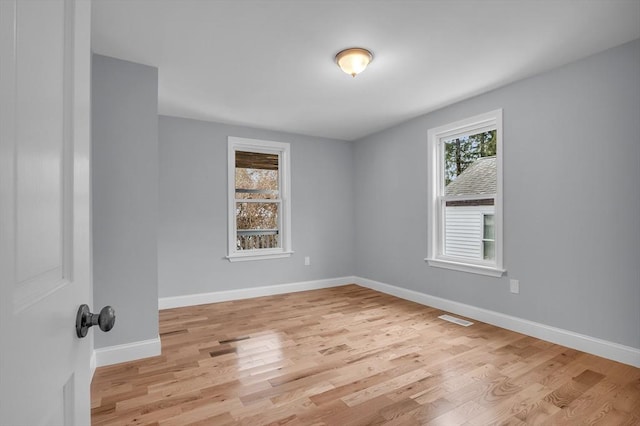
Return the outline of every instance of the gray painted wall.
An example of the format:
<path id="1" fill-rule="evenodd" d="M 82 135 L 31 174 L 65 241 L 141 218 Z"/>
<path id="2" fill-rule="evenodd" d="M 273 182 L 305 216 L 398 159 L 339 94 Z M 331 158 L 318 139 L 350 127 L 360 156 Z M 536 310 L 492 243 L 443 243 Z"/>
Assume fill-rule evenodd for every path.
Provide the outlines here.
<path id="1" fill-rule="evenodd" d="M 159 296 L 164 297 L 221 291 L 346 276 L 353 274 L 354 254 L 354 215 L 352 165 L 352 145 L 346 142 L 180 118 L 161 116 L 159 121 L 160 159 L 160 224 L 158 238 L 159 278 Z M 234 136 L 291 143 L 292 208 L 292 248 L 295 253 L 289 258 L 230 263 L 223 257 L 227 255 L 227 136 Z M 304 256 L 311 256 L 311 266 L 304 266 Z"/>
<path id="2" fill-rule="evenodd" d="M 157 231 L 158 201 L 158 126 L 157 103 L 157 69 L 108 57 L 93 55 L 92 68 L 92 142 L 93 241 L 94 313 L 106 305 L 112 305 L 116 311 L 116 325 L 108 334 L 95 330 L 95 348 L 157 338 L 158 332 Z"/>
<path id="3" fill-rule="evenodd" d="M 355 274 L 363 277 L 635 347 L 640 348 L 640 149 L 640 39 L 572 64 L 510 85 L 423 116 L 356 142 L 354 147 L 356 257 Z M 504 261 L 509 275 L 500 279 L 430 267 L 424 261 L 427 251 L 426 232 L 427 132 L 430 128 L 496 109 L 504 109 Z M 520 279 L 520 294 L 509 293 L 509 278 Z"/>

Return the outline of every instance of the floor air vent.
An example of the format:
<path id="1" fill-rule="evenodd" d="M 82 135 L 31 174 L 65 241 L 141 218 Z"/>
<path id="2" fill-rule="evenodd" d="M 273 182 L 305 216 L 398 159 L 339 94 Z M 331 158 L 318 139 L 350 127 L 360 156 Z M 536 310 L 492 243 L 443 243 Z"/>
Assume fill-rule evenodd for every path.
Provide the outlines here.
<path id="1" fill-rule="evenodd" d="M 438 317 L 439 318 L 459 325 L 467 327 L 473 324 L 473 322 L 468 321 L 448 315 L 445 314 Z"/>

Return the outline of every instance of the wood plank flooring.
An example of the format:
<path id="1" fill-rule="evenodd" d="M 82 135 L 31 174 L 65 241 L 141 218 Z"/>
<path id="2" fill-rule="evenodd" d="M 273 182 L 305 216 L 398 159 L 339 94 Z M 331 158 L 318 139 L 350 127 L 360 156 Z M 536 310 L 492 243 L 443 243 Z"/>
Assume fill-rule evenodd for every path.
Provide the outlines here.
<path id="1" fill-rule="evenodd" d="M 640 425 L 640 369 L 478 322 L 467 328 L 436 318 L 444 312 L 353 285 L 341 287 L 160 311 L 161 356 L 96 369 L 92 385 L 92 424 L 97 425 L 371 425 L 536 425 Z"/>

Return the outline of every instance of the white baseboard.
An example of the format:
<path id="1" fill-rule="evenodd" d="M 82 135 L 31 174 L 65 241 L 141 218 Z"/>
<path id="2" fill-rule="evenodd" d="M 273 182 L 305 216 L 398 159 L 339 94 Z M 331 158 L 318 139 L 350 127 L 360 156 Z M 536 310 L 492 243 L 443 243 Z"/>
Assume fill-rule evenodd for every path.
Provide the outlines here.
<path id="1" fill-rule="evenodd" d="M 640 368 L 640 349 L 627 346 L 539 323 L 489 310 L 445 299 L 360 277 L 354 277 L 354 283 L 384 293 L 470 318 L 568 347 Z"/>
<path id="2" fill-rule="evenodd" d="M 94 366 L 100 367 L 139 359 L 149 357 L 156 356 L 161 354 L 161 343 L 159 335 L 157 338 L 118 345 L 95 349 L 94 352 Z"/>
<path id="3" fill-rule="evenodd" d="M 327 288 L 345 285 L 355 283 L 355 277 L 350 277 L 344 277 L 301 282 L 258 287 L 196 294 L 189 295 L 159 298 L 159 309 L 166 309 L 235 300 L 288 293 L 311 290 Z"/>

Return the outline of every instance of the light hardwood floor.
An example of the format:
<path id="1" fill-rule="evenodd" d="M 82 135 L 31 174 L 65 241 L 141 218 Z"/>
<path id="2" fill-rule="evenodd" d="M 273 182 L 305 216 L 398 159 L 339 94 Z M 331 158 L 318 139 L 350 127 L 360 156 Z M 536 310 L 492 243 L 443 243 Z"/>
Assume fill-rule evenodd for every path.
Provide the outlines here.
<path id="1" fill-rule="evenodd" d="M 92 421 L 94 425 L 156 424 L 165 425 L 277 424 L 282 425 L 415 425 L 569 424 L 640 425 L 640 369 L 478 322 L 467 328 L 438 319 L 441 311 L 353 285 L 341 287 L 160 311 L 161 356 L 97 369 L 92 385 Z"/>

